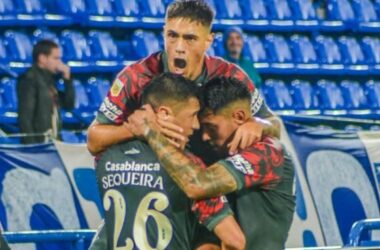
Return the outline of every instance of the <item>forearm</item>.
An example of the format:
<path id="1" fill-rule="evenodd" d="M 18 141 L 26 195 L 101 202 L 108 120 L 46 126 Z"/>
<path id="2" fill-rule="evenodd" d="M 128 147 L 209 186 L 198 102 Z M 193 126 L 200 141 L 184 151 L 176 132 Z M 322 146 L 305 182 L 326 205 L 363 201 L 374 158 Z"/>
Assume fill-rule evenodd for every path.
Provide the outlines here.
<path id="1" fill-rule="evenodd" d="M 100 124 L 95 120 L 88 129 L 88 134 L 87 147 L 89 151 L 92 155 L 96 155 L 100 153 L 105 150 L 112 145 L 126 141 L 135 137 L 128 129 L 125 125 Z"/>
<path id="2" fill-rule="evenodd" d="M 168 173 L 181 189 L 186 193 L 189 198 L 194 199 L 208 198 L 217 196 L 221 194 L 225 194 L 236 190 L 237 185 L 234 179 L 224 167 L 216 164 L 204 170 L 201 165 L 191 160 L 184 152 L 170 144 L 168 140 L 161 134 L 154 130 L 150 129 L 146 137 L 148 142 L 158 157 L 160 161 Z"/>
<path id="3" fill-rule="evenodd" d="M 240 227 L 232 215 L 230 215 L 222 220 L 214 229 L 214 232 L 222 242 L 222 249 L 225 250 L 241 250 L 245 249 L 246 240 L 244 235 Z"/>
<path id="4" fill-rule="evenodd" d="M 263 136 L 269 136 L 277 138 L 280 138 L 281 134 L 281 129 L 280 124 L 279 117 L 275 116 L 270 116 L 272 117 L 267 118 L 264 120 L 260 118 L 255 118 L 256 121 L 262 123 L 263 125 L 263 133 L 262 131 Z"/>

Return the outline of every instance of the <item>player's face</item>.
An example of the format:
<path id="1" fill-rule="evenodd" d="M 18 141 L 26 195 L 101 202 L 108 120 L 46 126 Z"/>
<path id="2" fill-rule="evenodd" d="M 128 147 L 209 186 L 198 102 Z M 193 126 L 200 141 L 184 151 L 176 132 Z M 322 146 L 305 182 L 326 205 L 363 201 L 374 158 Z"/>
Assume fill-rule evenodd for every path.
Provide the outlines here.
<path id="1" fill-rule="evenodd" d="M 236 32 L 231 32 L 227 40 L 227 49 L 231 56 L 238 57 L 240 57 L 241 52 L 243 48 L 243 40 L 241 36 L 241 35 Z"/>
<path id="2" fill-rule="evenodd" d="M 202 139 L 207 142 L 216 150 L 223 153 L 227 151 L 227 145 L 231 140 L 233 136 L 236 129 L 236 124 L 230 119 L 224 115 L 220 115 L 209 112 L 208 114 L 203 115 L 201 119 L 202 131 Z"/>
<path id="3" fill-rule="evenodd" d="M 40 62 L 44 68 L 53 73 L 58 73 L 58 66 L 61 62 L 61 50 L 58 48 L 53 48 L 52 47 L 51 52 L 49 55 L 45 55 L 41 54 L 39 60 L 40 58 Z"/>
<path id="4" fill-rule="evenodd" d="M 198 100 L 195 98 L 191 98 L 186 102 L 180 104 L 180 107 L 177 107 L 174 112 L 175 120 L 176 124 L 177 124 L 182 127 L 184 131 L 183 133 L 187 138 L 191 136 L 193 134 L 194 130 L 199 130 L 200 126 L 198 118 L 198 113 L 200 109 L 200 105 Z M 185 146 L 186 142 L 185 142 L 183 146 Z"/>
<path id="5" fill-rule="evenodd" d="M 165 50 L 167 54 L 169 71 L 173 73 L 181 75 L 189 79 L 194 80 L 202 73 L 204 57 L 206 51 L 212 43 L 213 37 L 209 28 L 197 22 L 182 18 L 167 19 L 164 30 Z"/>

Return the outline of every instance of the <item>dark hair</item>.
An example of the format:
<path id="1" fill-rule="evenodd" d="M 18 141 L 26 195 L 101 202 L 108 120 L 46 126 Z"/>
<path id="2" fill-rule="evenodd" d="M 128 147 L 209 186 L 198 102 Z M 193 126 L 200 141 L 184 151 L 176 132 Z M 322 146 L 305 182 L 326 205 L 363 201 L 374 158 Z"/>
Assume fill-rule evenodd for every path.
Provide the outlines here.
<path id="1" fill-rule="evenodd" d="M 50 55 L 52 49 L 55 48 L 59 48 L 59 47 L 54 41 L 48 40 L 40 40 L 33 48 L 32 56 L 35 63 L 38 61 L 38 58 L 40 54 L 46 55 Z"/>
<path id="2" fill-rule="evenodd" d="M 195 83 L 179 75 L 171 73 L 164 73 L 154 78 L 143 90 L 141 99 L 143 104 L 151 104 L 155 108 L 170 100 L 178 102 L 186 102 L 192 97 L 199 99 L 199 88 L 196 87 Z"/>
<path id="3" fill-rule="evenodd" d="M 200 23 L 205 26 L 210 27 L 214 18 L 214 12 L 207 3 L 203 0 L 179 0 L 170 4 L 167 9 L 166 14 L 166 19 L 177 18 L 186 18 L 192 21 L 196 21 Z"/>
<path id="4" fill-rule="evenodd" d="M 207 82 L 204 86 L 202 91 L 203 93 L 203 100 L 204 110 L 210 110 L 214 113 L 217 113 L 221 109 L 234 102 L 240 100 L 246 100 L 250 103 L 251 96 L 250 92 L 246 85 L 235 78 L 217 77 Z"/>

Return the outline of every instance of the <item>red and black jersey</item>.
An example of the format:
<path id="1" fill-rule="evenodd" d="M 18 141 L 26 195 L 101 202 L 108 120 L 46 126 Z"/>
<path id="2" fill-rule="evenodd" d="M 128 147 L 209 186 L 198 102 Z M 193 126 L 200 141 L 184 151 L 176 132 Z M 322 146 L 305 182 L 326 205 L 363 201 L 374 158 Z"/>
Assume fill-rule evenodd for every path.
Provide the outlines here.
<path id="1" fill-rule="evenodd" d="M 119 73 L 112 86 L 100 107 L 97 117 L 97 121 L 101 123 L 111 123 L 120 124 L 127 119 L 128 116 L 142 104 L 140 99 L 143 88 L 155 77 L 164 72 L 168 71 L 166 64 L 164 53 L 157 52 L 131 65 L 127 66 Z M 221 58 L 217 57 L 206 56 L 204 62 L 204 69 L 202 75 L 194 81 L 199 85 L 216 77 L 233 77 L 241 81 L 247 85 L 252 94 L 252 113 L 256 114 L 260 117 L 265 117 L 268 113 L 268 109 L 259 93 L 255 88 L 253 83 L 239 66 L 228 62 Z"/>
<path id="2" fill-rule="evenodd" d="M 295 198 L 293 194 L 294 172 L 294 164 L 290 156 L 282 145 L 278 139 L 267 137 L 261 142 L 256 142 L 250 147 L 242 151 L 235 155 L 217 162 L 224 166 L 229 171 L 236 181 L 238 185 L 238 191 L 228 196 L 228 200 L 245 235 L 247 240 L 246 249 L 275 250 L 284 249 L 284 246 L 292 220 L 295 207 Z"/>

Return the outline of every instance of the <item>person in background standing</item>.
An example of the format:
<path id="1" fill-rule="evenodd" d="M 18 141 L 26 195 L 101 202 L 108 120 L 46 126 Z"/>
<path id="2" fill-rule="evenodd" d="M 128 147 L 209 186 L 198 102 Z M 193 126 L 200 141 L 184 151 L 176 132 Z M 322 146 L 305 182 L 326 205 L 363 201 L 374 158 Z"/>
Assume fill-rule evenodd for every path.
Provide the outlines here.
<path id="1" fill-rule="evenodd" d="M 33 143 L 42 143 L 47 141 L 48 137 L 44 136 L 50 134 L 54 138 L 59 139 L 59 134 L 61 123 L 59 110 L 61 107 L 69 110 L 74 107 L 75 97 L 75 93 L 72 81 L 70 69 L 67 65 L 62 62 L 61 57 L 61 50 L 55 42 L 48 40 L 41 40 L 33 47 L 33 65 L 19 78 L 17 86 L 18 108 L 18 117 L 20 133 L 31 134 L 22 138 L 22 143 L 28 144 Z M 60 91 L 56 88 L 57 76 L 62 76 L 64 83 L 64 91 Z"/>
<path id="2" fill-rule="evenodd" d="M 258 89 L 260 89 L 261 85 L 261 79 L 256 69 L 254 68 L 253 63 L 250 59 L 243 56 L 242 53 L 244 45 L 244 39 L 242 30 L 238 27 L 231 27 L 225 31 L 223 38 L 223 42 L 225 49 L 226 55 L 225 53 L 224 58 L 228 61 L 236 64 L 240 66 L 248 75 Z"/>

